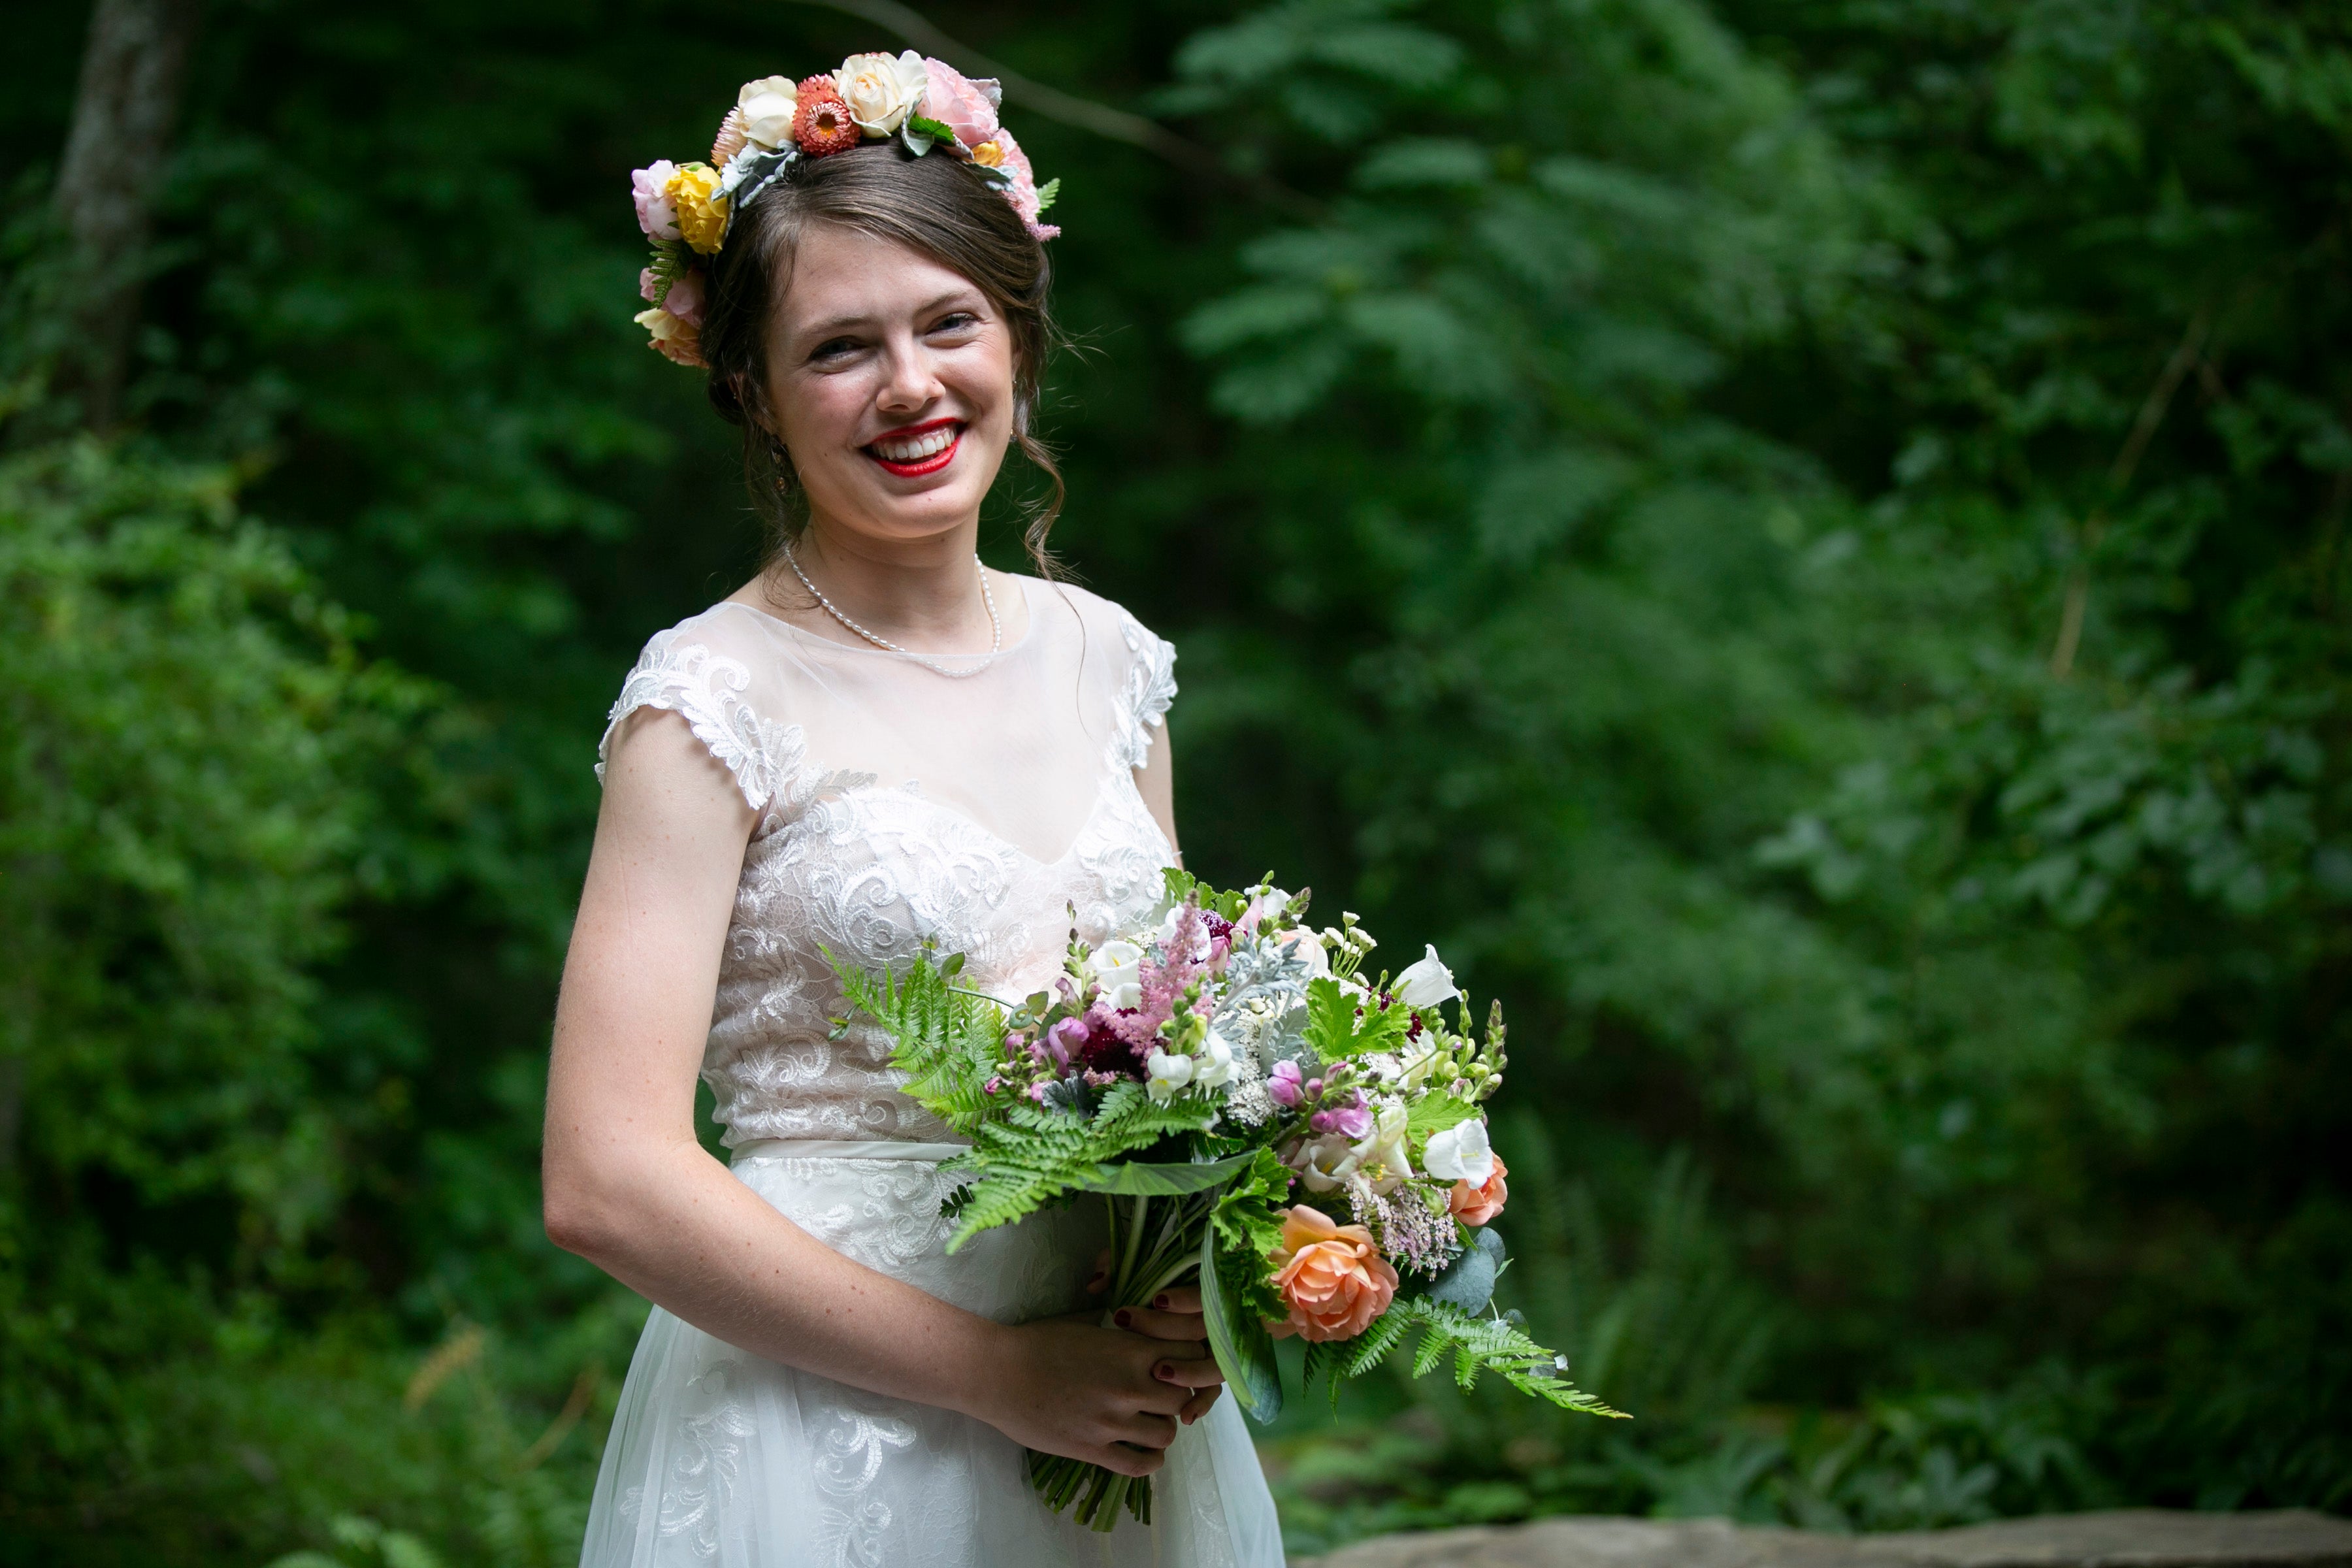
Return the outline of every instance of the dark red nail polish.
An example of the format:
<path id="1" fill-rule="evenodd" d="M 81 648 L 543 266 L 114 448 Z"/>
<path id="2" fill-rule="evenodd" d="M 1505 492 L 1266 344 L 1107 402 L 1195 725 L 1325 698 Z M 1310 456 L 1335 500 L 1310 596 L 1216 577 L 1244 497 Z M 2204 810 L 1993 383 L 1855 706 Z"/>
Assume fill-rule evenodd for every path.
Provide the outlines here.
<path id="1" fill-rule="evenodd" d="M 1165 1292 L 1153 1299 L 1152 1307 L 1159 1309 L 1165 1309 L 1169 1302 L 1170 1298 Z"/>
<path id="2" fill-rule="evenodd" d="M 1128 1310 L 1120 1309 L 1114 1315 L 1114 1321 L 1119 1328 L 1126 1328 L 1131 1325 L 1131 1314 Z"/>

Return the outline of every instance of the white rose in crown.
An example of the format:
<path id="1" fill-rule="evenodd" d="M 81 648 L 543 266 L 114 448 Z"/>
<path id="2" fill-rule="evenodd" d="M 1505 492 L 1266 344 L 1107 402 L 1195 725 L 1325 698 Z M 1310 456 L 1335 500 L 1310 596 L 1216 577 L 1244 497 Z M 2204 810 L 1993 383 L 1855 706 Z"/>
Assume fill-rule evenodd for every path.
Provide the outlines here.
<path id="1" fill-rule="evenodd" d="M 1474 1187 L 1483 1186 L 1495 1173 L 1496 1161 L 1489 1143 L 1485 1121 L 1473 1118 L 1430 1136 L 1425 1149 L 1423 1167 L 1427 1173 L 1441 1179 L 1466 1182 Z"/>
<path id="2" fill-rule="evenodd" d="M 1426 945 L 1425 956 L 1406 968 L 1395 980 L 1392 994 L 1409 1006 L 1426 1009 L 1460 994 L 1451 973 L 1442 962 L 1433 945 Z"/>
<path id="3" fill-rule="evenodd" d="M 835 81 L 854 122 L 869 136 L 885 137 L 895 134 L 921 102 L 928 82 L 928 71 L 922 57 L 910 49 L 896 57 L 878 52 L 853 55 L 833 74 Z"/>
<path id="4" fill-rule="evenodd" d="M 1115 1009 L 1130 1009 L 1141 1005 L 1139 965 L 1144 952 L 1137 944 L 1120 939 L 1104 942 L 1091 954 L 1090 964 L 1105 1002 Z"/>
<path id="5" fill-rule="evenodd" d="M 793 125 L 797 110 L 797 89 L 791 78 L 773 76 L 745 83 L 739 93 L 738 108 L 745 138 L 765 150 L 772 151 L 791 144 Z"/>

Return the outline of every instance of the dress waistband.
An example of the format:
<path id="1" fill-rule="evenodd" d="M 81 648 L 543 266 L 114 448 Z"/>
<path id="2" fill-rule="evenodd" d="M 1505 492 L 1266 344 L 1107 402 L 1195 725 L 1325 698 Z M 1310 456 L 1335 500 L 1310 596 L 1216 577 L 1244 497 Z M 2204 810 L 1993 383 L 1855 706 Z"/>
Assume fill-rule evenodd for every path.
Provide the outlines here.
<path id="1" fill-rule="evenodd" d="M 937 1163 L 968 1152 L 968 1144 L 889 1141 L 852 1141 L 809 1139 L 761 1139 L 737 1146 L 731 1152 L 732 1165 L 757 1160 L 805 1158 L 810 1159 L 851 1159 L 917 1162 Z"/>

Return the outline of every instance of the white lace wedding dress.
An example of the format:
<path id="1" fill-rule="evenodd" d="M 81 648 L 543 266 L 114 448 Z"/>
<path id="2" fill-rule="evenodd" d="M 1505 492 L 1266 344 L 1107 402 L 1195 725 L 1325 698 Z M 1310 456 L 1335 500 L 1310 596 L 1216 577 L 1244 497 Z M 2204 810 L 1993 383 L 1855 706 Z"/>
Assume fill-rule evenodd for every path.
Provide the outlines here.
<path id="1" fill-rule="evenodd" d="M 1076 1310 L 1103 1234 L 1093 1204 L 984 1235 L 950 1258 L 938 1211 L 951 1133 L 900 1092 L 884 1036 L 866 1023 L 830 1041 L 828 1021 L 845 1009 L 823 949 L 873 968 L 902 962 L 923 940 L 967 955 L 966 981 L 1009 999 L 1046 986 L 1074 923 L 1090 938 L 1150 908 L 1172 854 L 1133 781 L 1174 692 L 1173 650 L 1115 605 L 1073 588 L 1021 578 L 1028 629 L 969 679 L 950 679 L 904 656 L 820 637 L 749 606 L 725 602 L 651 639 L 612 711 L 613 724 L 642 706 L 677 712 L 731 774 L 758 816 L 742 869 L 703 1068 L 737 1177 L 793 1221 L 848 1257 L 1001 1321 Z M 1048 1510 L 1026 1484 L 1019 1446 L 982 1423 L 931 1406 L 868 1394 L 738 1350 L 656 1308 L 628 1372 L 591 1508 L 583 1568 L 725 1563 L 733 1568 L 1039 1568 L 1060 1563 L 1254 1568 L 1283 1562 L 1276 1515 L 1242 1416 L 1229 1396 L 1179 1436 L 1156 1480 L 1155 1523 L 1097 1535 Z"/>

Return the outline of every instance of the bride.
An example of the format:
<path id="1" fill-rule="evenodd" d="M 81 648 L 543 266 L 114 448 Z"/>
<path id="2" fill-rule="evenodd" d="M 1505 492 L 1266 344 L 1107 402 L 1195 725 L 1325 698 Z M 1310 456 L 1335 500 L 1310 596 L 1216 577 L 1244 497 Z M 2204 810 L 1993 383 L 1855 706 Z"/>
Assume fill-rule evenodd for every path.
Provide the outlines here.
<path id="1" fill-rule="evenodd" d="M 747 466 L 781 525 L 770 567 L 722 602 L 654 637 L 624 686 L 601 749 L 604 796 L 557 1013 L 543 1152 L 548 1232 L 656 1303 L 624 1386 L 591 1510 L 583 1564 L 927 1565 L 1141 1563 L 1252 1568 L 1282 1561 L 1275 1513 L 1240 1415 L 1220 1388 L 1189 1289 L 1103 1327 L 1083 1306 L 1102 1239 L 1093 1208 L 1046 1214 L 945 1254 L 948 1131 L 898 1091 L 881 1032 L 845 1012 L 829 958 L 878 970 L 929 943 L 967 955 L 967 983 L 1006 998 L 1045 988 L 1074 926 L 1094 939 L 1149 910 L 1176 855 L 1167 740 L 1153 737 L 1174 694 L 1173 650 L 1114 604 L 1051 579 L 1043 517 L 1029 532 L 1039 576 L 989 572 L 974 553 L 980 508 L 1012 443 L 1055 474 L 1030 426 L 1049 331 L 1041 195 L 985 84 L 913 55 L 855 57 L 829 76 L 748 83 L 707 164 L 656 164 L 636 175 L 639 216 L 656 247 L 643 321 L 669 358 L 708 367 L 710 399 L 744 434 Z M 1154 1522 L 1096 1535 L 1048 1510 L 1024 1481 L 1024 1447 L 1156 1477 Z M 711 1085 L 730 1166 L 703 1153 L 692 1126 L 696 1077 Z"/>

